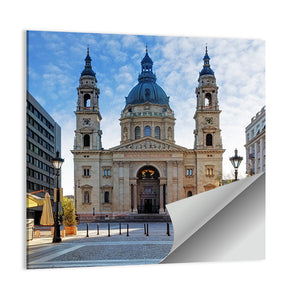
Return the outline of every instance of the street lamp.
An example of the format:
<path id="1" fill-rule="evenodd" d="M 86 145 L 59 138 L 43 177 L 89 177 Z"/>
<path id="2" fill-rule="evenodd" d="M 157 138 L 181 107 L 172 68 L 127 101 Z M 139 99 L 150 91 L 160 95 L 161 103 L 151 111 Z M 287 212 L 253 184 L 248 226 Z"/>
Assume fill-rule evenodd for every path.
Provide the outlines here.
<path id="1" fill-rule="evenodd" d="M 235 155 L 232 157 L 230 157 L 230 160 L 235 170 L 235 181 L 237 181 L 238 172 L 238 168 L 243 159 L 243 157 L 238 156 L 238 151 L 239 150 L 235 149 Z"/>
<path id="2" fill-rule="evenodd" d="M 57 194 L 55 206 L 54 228 L 53 243 L 56 243 L 61 242 L 60 231 L 60 226 L 58 218 L 58 210 L 60 199 L 59 179 L 60 175 L 60 170 L 62 165 L 64 161 L 65 160 L 59 157 L 59 153 L 57 150 L 56 154 L 56 158 L 51 159 L 51 161 L 56 171 L 57 184 L 56 185 L 57 189 L 56 192 Z"/>

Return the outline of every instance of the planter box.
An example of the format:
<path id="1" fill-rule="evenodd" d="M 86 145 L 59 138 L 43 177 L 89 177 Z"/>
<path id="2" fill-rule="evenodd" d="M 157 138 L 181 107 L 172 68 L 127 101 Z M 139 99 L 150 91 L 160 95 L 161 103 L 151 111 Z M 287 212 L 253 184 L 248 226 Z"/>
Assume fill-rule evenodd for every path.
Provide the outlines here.
<path id="1" fill-rule="evenodd" d="M 64 226 L 65 231 L 65 235 L 77 235 L 77 227 L 75 226 Z"/>

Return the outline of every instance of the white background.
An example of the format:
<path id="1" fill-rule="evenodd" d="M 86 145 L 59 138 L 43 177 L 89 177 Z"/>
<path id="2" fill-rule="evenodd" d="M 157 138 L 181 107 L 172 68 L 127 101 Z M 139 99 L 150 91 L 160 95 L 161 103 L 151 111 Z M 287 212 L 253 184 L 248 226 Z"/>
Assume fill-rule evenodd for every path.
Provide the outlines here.
<path id="1" fill-rule="evenodd" d="M 118 298 L 133 299 L 173 298 L 180 299 L 299 299 L 299 222 L 299 147 L 299 58 L 300 54 L 299 35 L 299 12 L 296 1 L 269 1 L 242 1 L 120 1 L 52 1 L 7 1 L 1 5 L 1 64 L 1 199 L 1 276 L 1 296 L 45 299 L 59 298 L 78 299 L 97 298 L 114 299 Z M 249 38 L 266 39 L 266 59 L 267 149 L 267 260 L 254 262 L 181 264 L 154 266 L 118 267 L 42 270 L 26 270 L 24 261 L 25 255 L 24 237 L 25 157 L 24 115 L 25 107 L 25 30 L 49 30 L 166 35 L 177 35 Z"/>

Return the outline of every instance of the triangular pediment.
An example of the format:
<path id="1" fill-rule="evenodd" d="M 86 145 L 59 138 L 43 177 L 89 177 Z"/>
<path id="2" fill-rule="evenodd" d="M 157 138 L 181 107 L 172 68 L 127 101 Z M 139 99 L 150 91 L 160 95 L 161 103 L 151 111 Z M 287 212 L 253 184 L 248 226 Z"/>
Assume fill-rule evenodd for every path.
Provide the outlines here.
<path id="1" fill-rule="evenodd" d="M 145 137 L 140 139 L 126 143 L 117 146 L 110 149 L 108 150 L 113 151 L 184 151 L 188 150 L 187 148 L 168 142 L 153 138 L 154 137 Z"/>

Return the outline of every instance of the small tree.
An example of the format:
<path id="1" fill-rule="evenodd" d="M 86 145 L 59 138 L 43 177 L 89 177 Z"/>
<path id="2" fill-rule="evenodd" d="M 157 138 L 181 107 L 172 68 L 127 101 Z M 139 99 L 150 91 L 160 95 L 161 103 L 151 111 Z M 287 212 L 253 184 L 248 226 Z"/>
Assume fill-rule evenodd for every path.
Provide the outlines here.
<path id="1" fill-rule="evenodd" d="M 63 225 L 68 226 L 76 226 L 77 224 L 75 212 L 75 208 L 73 202 L 73 201 L 68 199 L 67 201 L 64 201 L 63 206 Z"/>

